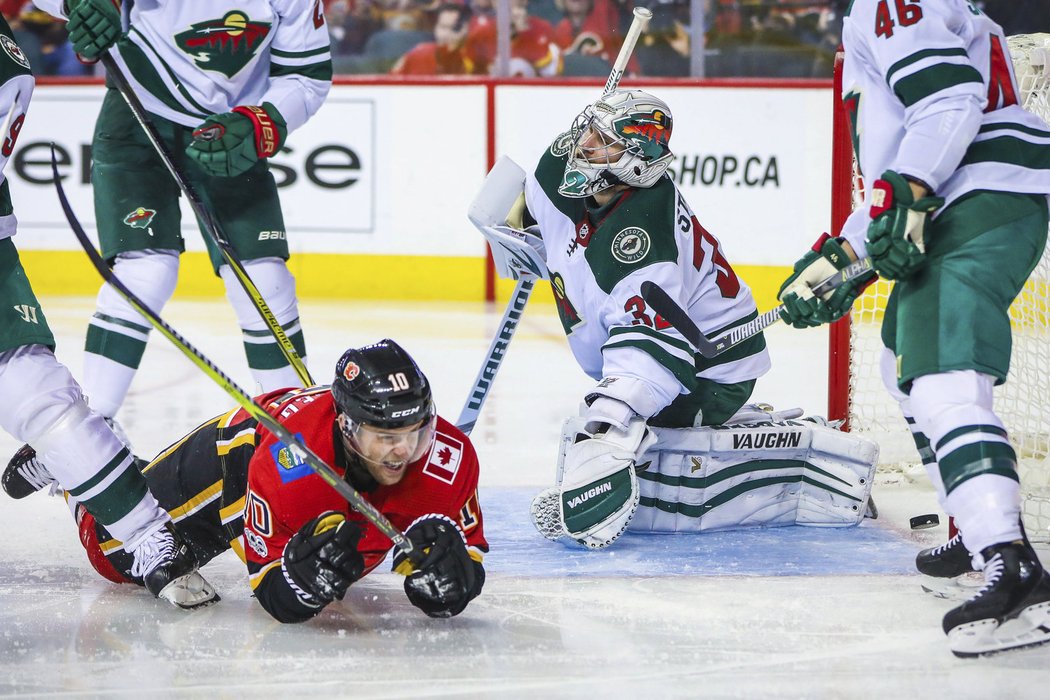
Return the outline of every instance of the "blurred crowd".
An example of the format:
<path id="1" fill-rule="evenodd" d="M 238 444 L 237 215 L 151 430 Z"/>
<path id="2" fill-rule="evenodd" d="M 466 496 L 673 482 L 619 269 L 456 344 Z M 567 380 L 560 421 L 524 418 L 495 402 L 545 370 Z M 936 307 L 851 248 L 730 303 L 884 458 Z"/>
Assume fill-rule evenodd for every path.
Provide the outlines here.
<path id="1" fill-rule="evenodd" d="M 496 0 L 323 0 L 332 42 L 334 68 L 337 74 L 460 75 L 504 75 L 528 77 L 607 76 L 637 6 L 646 6 L 654 13 L 648 32 L 641 38 L 628 67 L 628 74 L 661 77 L 683 77 L 695 74 L 698 65 L 707 77 L 829 77 L 840 38 L 842 16 L 851 0 L 701 0 L 704 44 L 696 60 L 692 55 L 691 0 L 510 0 L 510 57 L 502 74 L 497 57 Z M 71 52 L 63 21 L 54 19 L 25 0 L 0 0 L 0 8 L 38 75 L 81 76 L 93 72 Z M 978 4 L 1010 33 L 1050 32 L 1050 0 L 978 0 Z"/>

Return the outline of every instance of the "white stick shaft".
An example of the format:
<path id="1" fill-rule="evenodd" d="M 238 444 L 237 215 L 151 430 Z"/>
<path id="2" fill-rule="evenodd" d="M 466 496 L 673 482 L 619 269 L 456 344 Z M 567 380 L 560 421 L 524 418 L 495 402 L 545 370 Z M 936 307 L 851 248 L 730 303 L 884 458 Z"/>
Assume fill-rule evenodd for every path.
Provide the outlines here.
<path id="1" fill-rule="evenodd" d="M 615 61 L 613 67 L 602 94 L 606 96 L 616 90 L 625 71 L 628 61 L 641 34 L 645 31 L 652 16 L 651 10 L 637 6 L 633 11 L 633 19 L 629 29 Z"/>

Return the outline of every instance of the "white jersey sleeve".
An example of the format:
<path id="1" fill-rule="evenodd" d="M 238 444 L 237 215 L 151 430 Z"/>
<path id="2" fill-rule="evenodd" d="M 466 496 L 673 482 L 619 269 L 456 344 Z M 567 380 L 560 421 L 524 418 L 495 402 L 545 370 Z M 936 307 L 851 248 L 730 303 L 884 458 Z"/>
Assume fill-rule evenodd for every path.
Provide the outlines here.
<path id="1" fill-rule="evenodd" d="M 230 111 L 233 107 L 270 102 L 279 110 L 291 132 L 303 125 L 320 108 L 331 86 L 332 68 L 329 37 L 321 0 L 243 0 L 237 3 L 173 2 L 162 0 L 138 0 L 124 11 L 127 33 L 110 52 L 149 113 L 192 128 L 211 115 Z M 37 5 L 55 16 L 65 17 L 63 0 L 41 0 Z"/>
<path id="2" fill-rule="evenodd" d="M 332 71 L 329 36 L 321 0 L 284 0 L 274 3 L 279 18 L 270 51 L 269 84 L 261 99 L 275 105 L 285 119 L 290 132 L 303 125 L 322 105 L 331 87 Z"/>
<path id="3" fill-rule="evenodd" d="M 926 3 L 908 2 L 893 3 L 877 2 L 855 3 L 849 14 L 848 29 L 844 28 L 844 42 L 851 58 L 867 65 L 874 79 L 883 80 L 903 108 L 904 135 L 894 157 L 890 158 L 887 167 L 923 181 L 936 191 L 957 168 L 981 123 L 981 115 L 987 103 L 986 90 L 981 72 L 966 51 L 972 40 L 969 23 L 959 21 L 958 12 L 968 12 L 966 0 L 934 0 Z M 882 172 L 866 172 L 872 179 Z"/>
<path id="4" fill-rule="evenodd" d="M 1019 94 L 1003 30 L 969 0 L 872 0 L 852 3 L 843 22 L 843 100 L 850 118 L 859 166 L 870 196 L 870 184 L 886 170 L 893 170 L 925 182 L 948 204 L 974 191 L 984 190 L 1045 195 L 1050 189 L 1050 129 L 1040 118 L 1018 105 Z M 871 198 L 847 220 L 842 234 L 859 254 L 863 254 Z"/>

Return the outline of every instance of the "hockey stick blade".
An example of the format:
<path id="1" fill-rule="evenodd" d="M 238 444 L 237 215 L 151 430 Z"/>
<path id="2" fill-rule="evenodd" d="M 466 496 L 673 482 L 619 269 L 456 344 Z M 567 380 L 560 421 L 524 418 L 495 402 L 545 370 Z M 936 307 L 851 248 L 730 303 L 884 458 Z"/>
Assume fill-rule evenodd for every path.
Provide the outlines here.
<path id="1" fill-rule="evenodd" d="M 274 418 L 197 349 L 155 313 L 120 281 L 96 249 L 74 213 L 63 188 L 58 170 L 55 146 L 51 143 L 51 158 L 53 178 L 62 210 L 75 236 L 101 277 L 155 328 L 192 362 L 214 381 L 255 419 L 281 441 L 295 457 L 303 462 L 403 551 L 414 564 L 421 564 L 424 555 L 374 506 L 367 501 L 327 464 Z"/>
<path id="2" fill-rule="evenodd" d="M 108 51 L 102 53 L 100 59 L 110 79 L 114 82 L 136 120 L 187 200 L 192 210 L 202 224 L 203 229 L 217 247 L 223 259 L 233 272 L 239 283 L 275 339 L 280 350 L 305 387 L 314 383 L 304 363 L 277 319 L 247 272 L 229 241 L 191 183 L 187 179 L 176 164 L 172 155 L 157 132 L 144 107 L 112 55 Z"/>
<path id="3" fill-rule="evenodd" d="M 784 307 L 780 305 L 760 315 L 751 321 L 736 327 L 715 339 L 708 339 L 688 316 L 687 312 L 660 287 L 651 281 L 644 281 L 641 286 L 641 294 L 646 303 L 660 316 L 674 327 L 693 346 L 702 357 L 709 359 L 717 356 L 744 341 L 754 336 L 780 319 L 780 313 Z M 820 296 L 874 270 L 870 258 L 864 258 L 849 265 L 823 281 L 813 288 L 814 295 Z"/>

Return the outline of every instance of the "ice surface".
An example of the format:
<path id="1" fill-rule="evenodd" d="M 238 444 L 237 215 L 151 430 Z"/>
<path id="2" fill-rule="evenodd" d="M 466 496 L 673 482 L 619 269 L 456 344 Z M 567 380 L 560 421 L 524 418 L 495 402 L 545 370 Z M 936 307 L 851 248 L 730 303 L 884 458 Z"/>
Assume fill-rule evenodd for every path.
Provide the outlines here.
<path id="1" fill-rule="evenodd" d="M 243 565 L 229 552 L 203 570 L 224 596 L 218 605 L 188 613 L 160 603 L 140 589 L 105 582 L 89 567 L 63 502 L 40 494 L 0 505 L 0 694 L 41 696 L 417 698 L 421 697 L 756 698 L 1046 698 L 1050 692 L 1050 647 L 974 661 L 956 660 L 948 651 L 939 622 L 952 603 L 923 594 L 910 566 L 916 550 L 944 539 L 944 529 L 909 532 L 907 517 L 937 510 L 931 490 L 920 484 L 875 484 L 880 519 L 851 530 L 792 528 L 685 536 L 627 536 L 608 550 L 593 552 L 544 541 L 529 525 L 526 505 L 534 492 L 551 482 L 560 421 L 575 409 L 590 381 L 576 369 L 555 316 L 537 307 L 527 311 L 473 436 L 482 462 L 481 497 L 490 544 L 485 592 L 459 618 L 432 621 L 407 603 L 398 577 L 382 568 L 353 586 L 346 600 L 303 625 L 279 625 L 252 600 Z M 302 307 L 312 373 L 326 382 L 336 359 L 346 347 L 393 336 L 415 355 L 433 382 L 440 411 L 454 421 L 502 311 L 469 304 L 314 303 Z M 160 337 L 154 337 L 120 418 L 139 452 L 153 454 L 203 420 L 233 405 L 229 398 Z M 768 335 L 776 370 L 759 384 L 755 397 L 783 408 L 796 404 L 816 413 L 824 411 L 824 333 L 776 327 Z M 232 313 L 224 303 L 179 300 L 166 307 L 164 316 L 227 372 L 251 389 Z M 79 374 L 83 337 L 93 301 L 47 297 L 42 303 L 59 340 L 59 356 Z M 3 435 L 0 454 L 5 459 L 18 445 Z"/>

